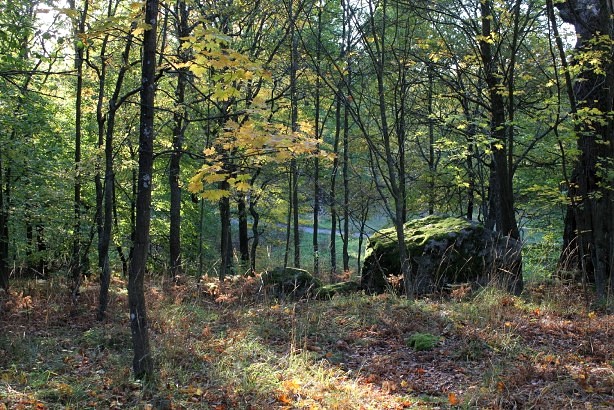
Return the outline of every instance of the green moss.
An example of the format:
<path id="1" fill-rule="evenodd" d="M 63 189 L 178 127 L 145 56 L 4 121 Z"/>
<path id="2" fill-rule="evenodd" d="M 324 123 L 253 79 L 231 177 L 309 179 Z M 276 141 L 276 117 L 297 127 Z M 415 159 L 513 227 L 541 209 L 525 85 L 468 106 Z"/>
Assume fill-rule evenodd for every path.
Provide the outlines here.
<path id="1" fill-rule="evenodd" d="M 308 295 L 312 295 L 316 293 L 318 289 L 322 287 L 322 282 L 305 270 L 289 267 L 286 268 L 278 267 L 262 274 L 261 279 L 264 285 L 269 288 L 272 292 L 278 296 L 285 296 L 302 297 Z"/>
<path id="2" fill-rule="evenodd" d="M 325 285 L 317 290 L 317 297 L 320 299 L 325 299 L 330 298 L 335 295 L 346 295 L 358 291 L 359 287 L 359 283 L 352 281 L 343 282 L 332 284 Z"/>
<path id="3" fill-rule="evenodd" d="M 466 229 L 472 229 L 479 233 L 484 229 L 480 226 L 462 218 L 442 216 L 438 215 L 433 215 L 423 218 L 414 220 L 407 222 L 404 226 L 405 243 L 407 248 L 410 252 L 422 249 L 426 243 L 432 240 L 441 240 L 447 238 L 452 233 L 459 232 Z M 397 237 L 395 228 L 391 227 L 379 231 L 372 236 L 370 242 L 374 244 L 373 250 L 386 249 L 392 246 L 396 247 Z"/>
<path id="4" fill-rule="evenodd" d="M 489 247 L 490 236 L 486 235 L 483 226 L 463 218 L 433 215 L 407 222 L 404 226 L 404 236 L 405 246 L 411 259 L 415 292 L 426 293 L 442 288 L 445 284 L 473 281 L 485 271 L 484 251 Z M 370 238 L 360 286 L 371 292 L 382 292 L 394 286 L 394 282 L 389 282 L 388 277 L 401 274 L 396 228 L 392 227 L 378 231 Z M 395 287 L 393 291 L 401 291 Z"/>
<path id="5" fill-rule="evenodd" d="M 417 351 L 423 351 L 432 350 L 436 346 L 440 339 L 439 337 L 429 333 L 414 333 L 406 340 L 406 344 L 410 347 Z"/>

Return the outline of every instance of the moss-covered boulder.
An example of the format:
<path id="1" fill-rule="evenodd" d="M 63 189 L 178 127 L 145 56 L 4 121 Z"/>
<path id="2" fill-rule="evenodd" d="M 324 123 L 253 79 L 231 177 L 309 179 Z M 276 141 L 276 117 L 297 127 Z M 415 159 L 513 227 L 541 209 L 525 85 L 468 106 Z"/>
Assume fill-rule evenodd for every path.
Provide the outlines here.
<path id="1" fill-rule="evenodd" d="M 448 285 L 458 283 L 478 283 L 484 285 L 492 281 L 498 282 L 514 293 L 518 293 L 522 288 L 520 242 L 487 229 L 478 223 L 461 218 L 431 215 L 424 218 L 409 221 L 404 225 L 405 245 L 410 257 L 413 289 L 416 294 L 423 294 L 437 291 Z M 379 293 L 395 287 L 395 280 L 401 273 L 396 231 L 393 227 L 378 231 L 370 238 L 362 272 L 361 287 L 370 293 Z"/>
<path id="2" fill-rule="evenodd" d="M 353 281 L 346 281 L 337 283 L 324 285 L 315 291 L 315 296 L 319 299 L 329 299 L 336 295 L 348 295 L 352 293 L 356 292 L 360 290 L 360 283 Z"/>
<path id="3" fill-rule="evenodd" d="M 322 287 L 322 282 L 307 271 L 306 270 L 290 267 L 284 268 L 280 266 L 262 274 L 261 279 L 264 287 L 269 293 L 279 297 L 289 297 L 300 298 L 315 294 L 317 290 Z"/>

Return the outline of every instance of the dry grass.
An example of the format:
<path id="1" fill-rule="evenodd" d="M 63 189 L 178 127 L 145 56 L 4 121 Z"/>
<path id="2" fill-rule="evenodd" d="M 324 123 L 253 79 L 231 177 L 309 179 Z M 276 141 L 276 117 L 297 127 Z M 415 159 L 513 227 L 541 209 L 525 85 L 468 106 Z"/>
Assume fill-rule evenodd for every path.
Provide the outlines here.
<path id="1" fill-rule="evenodd" d="M 489 288 L 477 293 L 418 299 L 415 303 L 392 295 L 367 296 L 358 294 L 322 301 L 277 301 L 262 294 L 258 277 L 227 282 L 183 280 L 177 285 L 155 279 L 148 284 L 148 302 L 152 343 L 159 376 L 157 385 L 147 389 L 130 378 L 131 344 L 127 317 L 125 283 L 114 280 L 108 320 L 103 323 L 95 321 L 97 286 L 87 283 L 78 305 L 73 305 L 63 282 L 17 282 L 11 294 L 0 294 L 0 408 L 42 409 L 87 408 L 335 409 L 476 408 L 612 408 L 614 404 L 614 376 L 612 350 L 613 315 L 587 307 L 585 296 L 578 287 L 539 283 L 532 285 L 521 299 Z M 406 342 L 413 334 L 434 334 L 438 341 L 432 350 L 414 351 Z"/>

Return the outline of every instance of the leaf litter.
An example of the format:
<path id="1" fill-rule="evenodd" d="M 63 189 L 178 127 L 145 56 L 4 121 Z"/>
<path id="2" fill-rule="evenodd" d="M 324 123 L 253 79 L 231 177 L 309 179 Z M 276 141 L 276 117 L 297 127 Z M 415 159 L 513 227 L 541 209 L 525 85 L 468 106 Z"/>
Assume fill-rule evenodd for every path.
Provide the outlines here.
<path id="1" fill-rule="evenodd" d="M 126 312 L 125 283 L 114 279 L 108 318 L 103 323 L 95 320 L 97 287 L 94 283 L 87 283 L 76 305 L 60 284 L 26 282 L 17 284 L 18 290 L 0 294 L 0 408 L 35 409 L 78 408 L 257 409 L 261 408 L 314 409 L 379 409 L 471 407 L 476 408 L 612 408 L 614 404 L 614 378 L 612 350 L 613 314 L 587 306 L 581 289 L 575 286 L 534 284 L 521 299 L 498 293 L 457 298 L 437 295 L 412 302 L 393 295 L 368 296 L 359 294 L 325 300 L 281 301 L 262 294 L 257 277 L 220 283 L 207 277 L 199 281 L 186 278 L 176 285 L 151 281 L 148 292 L 151 337 L 159 376 L 157 386 L 147 388 L 130 377 L 131 343 Z M 432 349 L 419 351 L 406 342 L 415 333 L 436 336 Z M 568 296 L 562 305 L 560 294 Z"/>

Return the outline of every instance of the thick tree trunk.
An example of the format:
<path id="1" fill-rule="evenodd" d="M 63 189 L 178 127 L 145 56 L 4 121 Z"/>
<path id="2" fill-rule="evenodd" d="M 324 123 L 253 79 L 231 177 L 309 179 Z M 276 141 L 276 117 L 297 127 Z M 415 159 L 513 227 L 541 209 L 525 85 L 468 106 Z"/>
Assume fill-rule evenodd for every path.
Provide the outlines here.
<path id="1" fill-rule="evenodd" d="M 145 30 L 143 41 L 141 88 L 140 97 L 141 103 L 140 118 L 138 190 L 136 204 L 136 225 L 134 239 L 134 250 L 131 265 L 128 288 L 131 329 L 134 353 L 133 368 L 135 378 L 151 381 L 154 375 L 153 362 L 150 349 L 148 330 L 149 325 L 147 317 L 144 290 L 144 281 L 150 236 L 150 218 L 153 162 L 155 79 L 157 19 L 158 11 L 158 0 L 146 0 L 145 7 L 145 21 L 152 26 Z"/>
<path id="2" fill-rule="evenodd" d="M 595 67 L 584 65 L 579 76 L 582 81 L 576 81 L 573 86 L 573 90 L 578 112 L 585 109 L 594 113 L 587 117 L 577 117 L 576 125 L 580 155 L 571 177 L 569 193 L 571 201 L 565 220 L 564 240 L 569 249 L 564 249 L 562 257 L 575 260 L 575 265 L 580 266 L 590 282 L 594 281 L 597 293 L 601 298 L 605 298 L 614 283 L 613 267 L 614 253 L 614 195 L 611 189 L 614 183 L 611 176 L 612 164 L 614 160 L 614 121 L 611 115 L 614 105 L 614 62 L 612 58 L 612 42 L 614 32 L 611 17 L 614 11 L 611 1 L 587 0 L 569 0 L 558 5 L 562 19 L 574 26 L 577 34 L 576 53 L 588 52 L 601 55 L 601 67 Z M 604 35 L 608 40 L 592 41 Z"/>
<path id="3" fill-rule="evenodd" d="M 482 38 L 480 42 L 480 51 L 484 70 L 485 80 L 489 90 L 490 104 L 490 128 L 493 142 L 491 143 L 492 155 L 491 181 L 490 194 L 494 200 L 494 207 L 497 213 L 496 218 L 496 230 L 502 234 L 518 240 L 520 237 L 515 215 L 511 163 L 512 138 L 508 138 L 509 133 L 507 122 L 505 104 L 501 91 L 502 85 L 500 81 L 501 76 L 496 66 L 496 60 L 493 55 L 490 39 L 492 31 L 492 1 L 481 1 Z M 502 279 L 507 289 L 515 294 L 520 294 L 523 288 L 522 265 L 520 261 L 510 269 L 508 277 Z"/>

